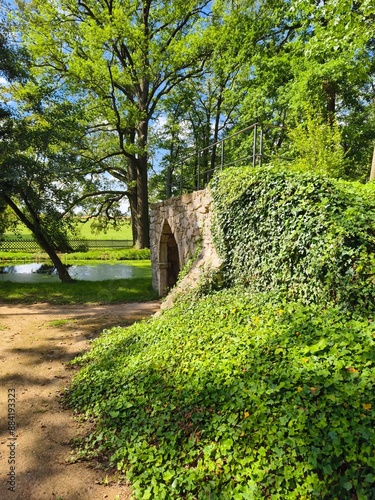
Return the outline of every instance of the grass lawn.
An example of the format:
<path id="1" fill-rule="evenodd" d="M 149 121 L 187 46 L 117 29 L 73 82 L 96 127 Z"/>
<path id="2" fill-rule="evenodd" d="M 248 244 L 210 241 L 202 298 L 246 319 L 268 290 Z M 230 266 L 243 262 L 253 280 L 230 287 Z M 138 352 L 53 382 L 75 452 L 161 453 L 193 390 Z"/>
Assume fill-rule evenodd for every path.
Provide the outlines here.
<path id="1" fill-rule="evenodd" d="M 77 263 L 77 261 L 88 261 L 109 262 L 135 260 L 139 261 L 142 260 L 148 261 L 150 258 L 150 253 L 149 249 L 144 249 L 140 250 L 134 249 L 116 249 L 104 248 L 102 249 L 95 249 L 85 252 L 74 252 L 70 254 L 60 254 L 63 263 L 66 264 Z M 40 252 L 10 252 L 0 251 L 0 261 L 5 263 L 10 261 L 20 263 L 40 262 L 49 261 L 47 254 Z"/>
<path id="2" fill-rule="evenodd" d="M 78 225 L 79 234 L 72 237 L 75 238 L 106 240 L 132 240 L 132 234 L 130 222 L 126 222 L 119 230 L 117 230 L 110 228 L 106 233 L 102 232 L 98 234 L 92 232 L 92 221 L 88 221 L 88 222 Z M 20 223 L 17 229 L 18 233 L 16 236 L 14 233 L 8 232 L 4 233 L 4 238 L 12 239 L 16 237 L 20 237 L 23 239 L 31 239 L 31 232 L 24 225 Z"/>
<path id="3" fill-rule="evenodd" d="M 0 303 L 36 303 L 45 302 L 53 304 L 99 303 L 106 304 L 117 303 L 131 301 L 143 301 L 152 300 L 157 298 L 157 294 L 152 288 L 150 276 L 140 278 L 124 279 L 101 281 L 78 281 L 68 284 L 59 282 L 49 283 L 17 283 L 5 281 L 0 283 Z"/>
<path id="4" fill-rule="evenodd" d="M 130 221 L 125 223 L 122 227 L 118 230 L 111 228 L 105 233 L 102 232 L 98 234 L 92 232 L 92 221 L 88 221 L 87 223 L 81 224 L 78 226 L 80 229 L 80 236 L 85 239 L 114 240 L 132 240 L 132 233 Z"/>

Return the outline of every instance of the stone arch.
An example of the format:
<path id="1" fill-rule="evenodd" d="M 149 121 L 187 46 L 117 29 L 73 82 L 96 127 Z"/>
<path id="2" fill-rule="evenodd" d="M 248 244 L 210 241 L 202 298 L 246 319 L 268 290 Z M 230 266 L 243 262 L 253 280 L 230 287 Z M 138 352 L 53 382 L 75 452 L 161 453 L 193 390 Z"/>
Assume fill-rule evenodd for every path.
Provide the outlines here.
<path id="1" fill-rule="evenodd" d="M 159 246 L 159 293 L 162 297 L 167 294 L 169 289 L 175 285 L 180 271 L 180 262 L 179 251 L 177 243 L 171 228 L 167 220 L 164 220 Z"/>

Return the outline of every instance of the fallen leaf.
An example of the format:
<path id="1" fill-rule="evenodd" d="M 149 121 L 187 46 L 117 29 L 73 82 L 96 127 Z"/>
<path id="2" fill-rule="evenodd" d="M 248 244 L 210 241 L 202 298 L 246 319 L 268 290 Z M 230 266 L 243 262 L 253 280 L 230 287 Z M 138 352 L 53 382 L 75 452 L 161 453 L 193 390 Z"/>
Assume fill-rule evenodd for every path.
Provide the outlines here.
<path id="1" fill-rule="evenodd" d="M 359 373 L 359 371 L 353 367 L 348 367 L 347 370 L 348 372 L 353 373 Z"/>

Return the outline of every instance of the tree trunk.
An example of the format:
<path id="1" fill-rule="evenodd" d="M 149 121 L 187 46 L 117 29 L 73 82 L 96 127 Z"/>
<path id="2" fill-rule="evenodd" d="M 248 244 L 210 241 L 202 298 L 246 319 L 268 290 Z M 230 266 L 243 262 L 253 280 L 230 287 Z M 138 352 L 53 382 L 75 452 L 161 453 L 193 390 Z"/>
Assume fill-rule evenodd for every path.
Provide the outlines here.
<path id="1" fill-rule="evenodd" d="M 136 222 L 137 212 L 137 199 L 135 194 L 129 194 L 128 198 L 131 216 L 131 224 L 132 232 L 133 246 L 135 246 L 137 241 L 137 226 Z"/>
<path id="2" fill-rule="evenodd" d="M 62 282 L 74 282 L 65 266 L 62 262 L 57 254 L 55 249 L 52 244 L 49 243 L 47 238 L 43 235 L 38 227 L 29 220 L 26 216 L 19 208 L 15 202 L 9 197 L 5 195 L 2 195 L 4 200 L 10 207 L 14 212 L 19 219 L 33 234 L 36 240 L 41 247 L 47 254 L 56 268 L 59 277 Z"/>
<path id="3" fill-rule="evenodd" d="M 374 146 L 372 162 L 372 165 L 370 175 L 370 180 L 374 180 L 375 178 L 375 144 Z"/>
<path id="4" fill-rule="evenodd" d="M 150 248 L 149 227 L 148 196 L 148 186 L 147 163 L 147 154 L 145 153 L 138 160 L 139 166 L 137 172 L 137 216 L 136 220 L 137 228 L 137 235 L 136 248 Z"/>
<path id="5" fill-rule="evenodd" d="M 170 164 L 169 163 L 167 168 L 166 183 L 166 198 L 169 199 L 172 195 L 172 168 Z"/>
<path id="6" fill-rule="evenodd" d="M 331 81 L 323 80 L 323 89 L 325 93 L 326 97 L 326 101 L 327 119 L 328 123 L 332 126 L 334 124 L 336 108 L 336 84 Z"/>
<path id="7" fill-rule="evenodd" d="M 177 163 L 177 154 L 175 159 L 175 156 L 174 158 L 175 152 L 175 134 L 174 130 L 172 130 L 172 134 L 169 153 L 169 161 L 167 169 L 166 182 L 166 198 L 169 199 L 172 195 L 172 179 L 174 167 Z M 176 152 L 179 151 L 177 147 Z"/>
<path id="8" fill-rule="evenodd" d="M 146 142 L 142 141 L 145 136 L 147 141 L 147 125 L 145 133 L 143 122 L 141 122 L 140 127 L 141 130 L 139 144 L 144 152 L 137 158 L 128 158 L 128 197 L 131 215 L 131 219 L 133 240 L 133 244 L 137 249 L 148 248 L 150 244 L 149 237 L 149 225 L 148 202 L 148 177 L 147 173 L 148 165 L 148 156 L 146 150 Z"/>
<path id="9" fill-rule="evenodd" d="M 136 159 L 128 159 L 128 190 L 129 194 L 128 196 L 129 204 L 131 215 L 131 221 L 133 242 L 133 246 L 135 246 L 137 242 L 137 234 L 138 232 L 136 219 L 137 221 L 137 174 Z"/>
<path id="10" fill-rule="evenodd" d="M 213 176 L 216 164 L 216 158 L 217 146 L 216 144 L 218 140 L 219 135 L 219 131 L 221 111 L 221 107 L 223 100 L 223 88 L 221 85 L 219 89 L 219 94 L 217 100 L 215 116 L 215 121 L 213 141 L 214 146 L 213 146 L 211 158 L 210 172 L 209 179 Z"/>
<path id="11" fill-rule="evenodd" d="M 140 122 L 138 128 L 138 140 L 139 146 L 142 152 L 139 156 L 136 163 L 137 167 L 137 191 L 136 224 L 137 236 L 135 245 L 137 249 L 150 248 L 149 227 L 148 189 L 148 156 L 146 148 L 147 147 L 148 131 L 148 120 L 146 119 Z"/>
<path id="12" fill-rule="evenodd" d="M 34 234 L 35 237 L 38 243 L 49 256 L 53 263 L 57 271 L 60 280 L 64 283 L 74 282 L 75 281 L 70 275 L 66 267 L 62 262 L 56 252 L 54 248 L 48 243 L 47 239 L 45 239 L 43 235 L 38 235 Z"/>

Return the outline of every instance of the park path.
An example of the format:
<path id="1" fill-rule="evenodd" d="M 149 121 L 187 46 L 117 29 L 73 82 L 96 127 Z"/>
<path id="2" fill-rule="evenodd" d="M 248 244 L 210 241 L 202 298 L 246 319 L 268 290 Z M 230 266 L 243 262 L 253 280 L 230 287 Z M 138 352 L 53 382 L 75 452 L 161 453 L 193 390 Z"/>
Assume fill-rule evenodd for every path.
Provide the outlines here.
<path id="1" fill-rule="evenodd" d="M 160 308 L 159 300 L 150 302 L 109 305 L 68 305 L 60 306 L 44 304 L 20 305 L 0 305 L 0 500 L 69 500 L 130 499 L 130 488 L 125 482 L 120 483 L 115 471 L 105 472 L 97 461 L 70 463 L 71 441 L 87 433 L 89 424 L 76 421 L 71 411 L 62 408 L 61 395 L 75 372 L 66 363 L 89 348 L 89 340 L 96 336 L 104 329 L 116 325 L 126 326 L 137 320 L 150 316 Z M 12 422 L 13 408 L 15 412 L 16 432 L 12 437 Z M 11 479 L 15 479 L 15 492 L 8 489 L 12 486 Z M 55 320 L 68 320 L 59 324 Z"/>

